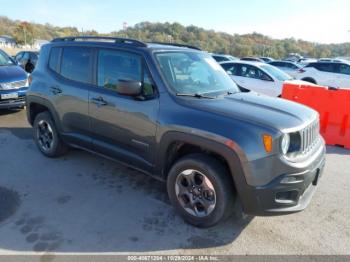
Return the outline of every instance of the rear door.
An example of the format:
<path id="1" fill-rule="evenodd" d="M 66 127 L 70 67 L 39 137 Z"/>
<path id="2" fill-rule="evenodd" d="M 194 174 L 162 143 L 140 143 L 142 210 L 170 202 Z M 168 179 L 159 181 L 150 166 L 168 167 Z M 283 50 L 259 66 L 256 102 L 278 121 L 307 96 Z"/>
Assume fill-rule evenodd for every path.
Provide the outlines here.
<path id="1" fill-rule="evenodd" d="M 338 79 L 336 71 L 336 68 L 335 63 L 329 62 L 321 62 L 315 64 L 315 68 L 318 70 L 316 79 L 317 83 L 318 84 L 327 86 L 332 87 L 337 87 L 339 83 L 337 83 Z"/>
<path id="2" fill-rule="evenodd" d="M 350 88 L 350 65 L 344 63 L 340 63 L 335 65 L 335 70 L 337 74 L 337 87 Z"/>
<path id="3" fill-rule="evenodd" d="M 54 105 L 56 111 L 60 119 L 62 135 L 71 143 L 79 145 L 87 148 L 91 148 L 91 141 L 89 137 L 89 125 L 88 104 L 89 88 L 91 88 L 92 77 L 92 49 L 88 47 L 74 46 L 67 46 L 63 47 L 53 47 L 50 52 L 49 67 L 52 74 L 52 80 L 49 85 L 50 100 Z"/>
<path id="4" fill-rule="evenodd" d="M 154 84 L 144 60 L 141 56 L 135 53 L 115 50 L 102 49 L 96 52 L 97 68 L 96 86 L 90 93 L 89 107 L 91 128 L 94 150 L 108 156 L 115 158 L 144 170 L 151 171 L 154 162 L 155 142 L 155 138 L 159 105 L 159 101 Z M 132 80 L 141 81 L 143 86 L 143 95 L 137 98 L 118 94 L 116 88 L 119 80 Z"/>

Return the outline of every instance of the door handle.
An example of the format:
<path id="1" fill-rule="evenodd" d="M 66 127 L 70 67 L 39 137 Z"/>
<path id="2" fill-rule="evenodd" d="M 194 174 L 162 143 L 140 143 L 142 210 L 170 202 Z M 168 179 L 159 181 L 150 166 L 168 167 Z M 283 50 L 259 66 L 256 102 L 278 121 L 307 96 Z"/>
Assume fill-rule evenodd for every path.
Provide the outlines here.
<path id="1" fill-rule="evenodd" d="M 50 88 L 52 93 L 55 95 L 62 93 L 62 90 L 58 87 L 52 87 Z"/>
<path id="2" fill-rule="evenodd" d="M 104 97 L 99 96 L 101 97 L 92 98 L 91 101 L 93 103 L 97 105 L 98 106 L 104 106 L 108 104 L 103 98 Z"/>

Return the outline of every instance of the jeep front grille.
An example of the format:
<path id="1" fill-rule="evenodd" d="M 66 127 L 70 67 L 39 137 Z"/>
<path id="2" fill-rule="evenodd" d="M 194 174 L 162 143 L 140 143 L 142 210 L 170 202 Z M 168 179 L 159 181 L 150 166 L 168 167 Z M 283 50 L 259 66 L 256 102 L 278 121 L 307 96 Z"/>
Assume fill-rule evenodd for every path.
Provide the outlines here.
<path id="1" fill-rule="evenodd" d="M 301 152 L 304 154 L 308 153 L 317 143 L 317 142 L 319 139 L 319 131 L 320 129 L 319 120 L 316 120 L 305 128 L 300 131 L 301 141 Z"/>

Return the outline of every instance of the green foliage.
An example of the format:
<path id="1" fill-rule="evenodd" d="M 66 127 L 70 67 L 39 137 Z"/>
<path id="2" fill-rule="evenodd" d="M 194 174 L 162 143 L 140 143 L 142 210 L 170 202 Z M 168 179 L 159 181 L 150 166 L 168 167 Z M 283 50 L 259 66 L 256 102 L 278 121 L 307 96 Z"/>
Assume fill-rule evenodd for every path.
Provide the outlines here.
<path id="1" fill-rule="evenodd" d="M 350 43 L 336 44 L 320 44 L 299 40 L 293 38 L 280 40 L 275 39 L 256 33 L 241 35 L 232 35 L 221 32 L 216 32 L 212 30 L 206 30 L 202 28 L 191 25 L 186 27 L 178 23 L 158 23 L 142 22 L 123 30 L 117 31 L 102 35 L 107 36 L 116 36 L 133 38 L 149 42 L 173 42 L 194 45 L 210 52 L 230 54 L 237 57 L 248 56 L 270 56 L 276 58 L 284 58 L 290 53 L 299 53 L 302 55 L 314 57 L 327 57 L 350 56 Z M 27 43 L 31 43 L 35 39 L 43 39 L 50 40 L 57 37 L 80 35 L 99 35 L 97 31 L 92 30 L 81 33 L 76 27 L 56 27 L 49 24 L 44 25 L 11 20 L 6 17 L 0 16 L 0 35 L 9 35 L 14 37 L 19 43 L 24 44 L 24 30 L 26 33 Z"/>

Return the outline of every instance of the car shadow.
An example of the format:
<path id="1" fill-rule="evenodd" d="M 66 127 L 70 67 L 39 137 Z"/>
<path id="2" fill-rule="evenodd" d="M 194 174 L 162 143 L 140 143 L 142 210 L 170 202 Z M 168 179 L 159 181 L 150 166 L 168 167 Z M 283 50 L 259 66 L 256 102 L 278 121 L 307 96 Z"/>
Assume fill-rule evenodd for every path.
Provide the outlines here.
<path id="1" fill-rule="evenodd" d="M 78 150 L 71 150 L 66 156 L 55 159 L 47 158 L 40 154 L 31 138 L 32 134 L 31 128 L 0 128 L 0 141 L 3 154 L 2 162 L 13 161 L 9 168 L 2 168 L 0 181 L 1 186 L 10 188 L 21 196 L 21 201 L 15 213 L 4 221 L 0 221 L 0 249 L 22 251 L 46 251 L 84 253 L 96 252 L 100 253 L 113 252 L 150 252 L 183 249 L 201 249 L 222 247 L 235 241 L 253 218 L 249 217 L 241 218 L 233 216 L 226 221 L 212 228 L 202 229 L 194 227 L 184 222 L 177 214 L 170 204 L 164 183 L 142 173 L 96 155 Z"/>
<path id="2" fill-rule="evenodd" d="M 0 116 L 7 115 L 15 114 L 18 113 L 18 112 L 24 110 L 22 109 L 3 109 L 1 110 L 0 111 Z"/>

